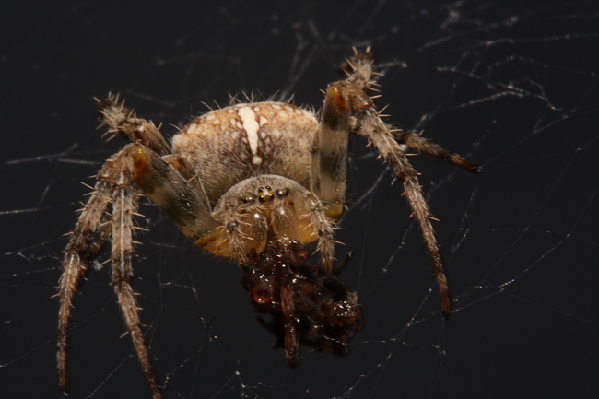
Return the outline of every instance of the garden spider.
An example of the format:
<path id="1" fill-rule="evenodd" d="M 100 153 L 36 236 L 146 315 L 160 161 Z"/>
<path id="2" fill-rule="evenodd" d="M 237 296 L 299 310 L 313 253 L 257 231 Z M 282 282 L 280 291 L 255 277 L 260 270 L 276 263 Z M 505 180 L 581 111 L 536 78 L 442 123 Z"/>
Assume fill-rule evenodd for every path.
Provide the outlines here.
<path id="1" fill-rule="evenodd" d="M 431 216 L 417 179 L 418 174 L 406 158 L 406 148 L 411 147 L 448 160 L 470 170 L 478 169 L 473 163 L 436 145 L 419 135 L 392 127 L 382 121 L 367 92 L 375 83 L 371 79 L 375 73 L 371 54 L 357 52 L 344 66 L 348 78 L 329 85 L 325 93 L 323 109 L 319 115 L 291 104 L 271 101 L 240 103 L 206 113 L 184 126 L 169 145 L 157 126 L 125 108 L 118 94 L 98 101 L 103 124 L 110 128 L 107 134 L 129 137 L 133 142 L 108 159 L 99 171 L 93 193 L 82 210 L 65 251 L 64 268 L 57 295 L 60 299 L 57 361 L 60 387 L 65 393 L 68 387 L 66 367 L 68 325 L 75 291 L 105 242 L 112 242 L 112 282 L 137 354 L 155 399 L 162 398 L 160 387 L 151 365 L 132 284 L 134 247 L 133 232 L 139 197 L 145 195 L 160 207 L 194 243 L 217 255 L 231 258 L 242 270 L 242 285 L 248 292 L 255 311 L 272 315 L 271 321 L 260 320 L 266 329 L 276 335 L 278 345 L 284 347 L 289 368 L 299 365 L 299 344 L 343 355 L 348 352 L 347 342 L 362 325 L 361 312 L 356 293 L 348 290 L 336 276 L 342 265 L 335 265 L 334 231 L 336 221 L 345 213 L 347 146 L 350 132 L 367 136 L 390 164 L 397 178 L 403 182 L 406 196 L 422 229 L 438 282 L 443 314 L 448 315 L 451 309 L 447 281 L 441 263 L 438 245 L 430 221 Z M 320 256 L 320 265 L 313 265 L 306 262 L 312 242 Z"/>

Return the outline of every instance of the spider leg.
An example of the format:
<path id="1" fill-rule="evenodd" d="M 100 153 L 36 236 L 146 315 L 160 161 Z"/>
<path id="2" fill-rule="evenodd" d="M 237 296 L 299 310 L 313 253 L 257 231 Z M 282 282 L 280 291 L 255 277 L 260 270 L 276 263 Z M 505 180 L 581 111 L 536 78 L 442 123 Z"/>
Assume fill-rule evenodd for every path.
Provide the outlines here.
<path id="1" fill-rule="evenodd" d="M 311 184 L 310 191 L 317 195 L 323 202 L 327 210 L 328 217 L 336 218 L 340 217 L 344 211 L 346 196 L 346 185 L 347 151 L 349 131 L 349 120 L 351 111 L 340 91 L 340 85 L 332 84 L 326 91 L 322 115 L 321 127 L 319 132 L 314 136 L 311 165 Z"/>
<path id="2" fill-rule="evenodd" d="M 57 363 L 59 375 L 59 385 L 66 393 L 68 386 L 66 366 L 67 330 L 71 312 L 73 296 L 80 281 L 87 271 L 91 262 L 95 259 L 103 244 L 111 235 L 112 245 L 113 285 L 116 292 L 139 359 L 144 370 L 155 399 L 161 398 L 159 386 L 151 366 L 139 318 L 135 294 L 130 282 L 133 275 L 132 258 L 134 254 L 132 234 L 133 227 L 133 215 L 136 213 L 139 189 L 132 180 L 134 169 L 134 159 L 133 154 L 137 146 L 129 145 L 105 162 L 98 175 L 95 189 L 79 218 L 73 235 L 66 248 L 63 276 L 60 281 L 59 292 L 60 301 Z M 113 202 L 111 218 L 105 214 L 109 202 Z"/>
<path id="3" fill-rule="evenodd" d="M 115 186 L 112 193 L 113 202 L 112 209 L 112 283 L 118 299 L 128 329 L 130 334 L 139 360 L 144 371 L 154 399 L 162 399 L 159 385 L 151 364 L 139 314 L 140 309 L 135 298 L 136 294 L 132 286 L 132 280 L 134 273 L 132 259 L 134 255 L 133 236 L 133 216 L 136 212 L 138 203 L 137 196 L 139 190 L 130 179 L 130 173 L 134 168 L 133 164 L 134 159 L 127 149 L 136 149 L 132 146 L 125 148 L 117 159 L 123 163 L 117 169 L 120 175 L 116 181 L 120 183 Z"/>
<path id="4" fill-rule="evenodd" d="M 329 85 L 325 93 L 322 115 L 319 132 L 315 135 L 312 147 L 311 174 L 311 180 L 310 191 L 316 195 L 322 201 L 323 213 L 318 206 L 313 206 L 312 218 L 318 229 L 319 237 L 318 251 L 323 255 L 323 265 L 330 273 L 334 262 L 334 255 L 333 226 L 326 219 L 336 220 L 344 213 L 346 197 L 347 161 L 347 151 L 350 128 L 355 124 L 354 115 L 359 110 L 372 107 L 371 99 L 361 88 L 367 88 L 371 85 L 370 76 L 372 69 L 372 57 L 370 53 L 357 53 L 348 63 L 353 71 L 345 81 L 339 81 Z"/>
<path id="5" fill-rule="evenodd" d="M 373 108 L 362 110 L 356 115 L 359 122 L 359 129 L 358 134 L 368 136 L 386 160 L 390 163 L 397 178 L 403 181 L 407 198 L 420 225 L 428 251 L 431 257 L 440 292 L 442 312 L 447 316 L 451 311 L 451 304 L 447 279 L 442 266 L 439 248 L 430 220 L 431 216 L 428 205 L 425 200 L 417 178 L 418 173 L 409 162 L 402 148 L 391 134 L 389 126 L 384 124 Z"/>
<path id="6" fill-rule="evenodd" d="M 105 163 L 100 172 L 98 180 L 86 206 L 82 210 L 70 240 L 65 249 L 65 257 L 62 276 L 59 282 L 59 291 L 57 295 L 60 299 L 60 304 L 58 322 L 58 341 L 57 364 L 60 388 L 65 393 L 68 389 L 68 381 L 66 368 L 67 358 L 67 332 L 72 310 L 73 297 L 80 282 L 87 272 L 90 264 L 95 260 L 103 244 L 109 237 L 109 217 L 105 212 L 111 198 L 112 187 L 111 183 L 101 179 L 100 176 L 105 176 L 112 165 L 112 159 Z"/>
<path id="7" fill-rule="evenodd" d="M 168 157 L 173 163 L 169 162 L 150 149 L 138 144 L 133 144 L 131 157 L 133 161 L 132 172 L 133 180 L 143 189 L 143 193 L 147 196 L 165 212 L 177 225 L 188 238 L 197 243 L 204 240 L 216 231 L 219 224 L 212 216 L 204 202 L 193 189 L 197 186 L 183 177 L 178 168 L 185 171 L 187 166 L 175 157 Z"/>
<path id="8" fill-rule="evenodd" d="M 345 200 L 347 172 L 347 146 L 352 116 L 358 110 L 372 107 L 371 98 L 361 89 L 370 87 L 370 74 L 372 70 L 372 59 L 369 53 L 358 53 L 352 60 L 355 64 L 350 64 L 354 71 L 345 81 L 341 81 L 330 84 L 325 93 L 320 130 L 314 137 L 311 166 L 311 183 L 310 190 L 320 198 L 326 207 L 328 216 L 336 219 L 343 214 L 345 206 Z"/>
<path id="9" fill-rule="evenodd" d="M 102 117 L 102 123 L 99 127 L 106 126 L 111 127 L 105 135 L 121 136 L 130 138 L 133 142 L 138 143 L 162 156 L 170 154 L 171 150 L 167 142 L 160 132 L 158 127 L 151 122 L 137 117 L 135 111 L 127 109 L 124 105 L 124 100 L 121 99 L 120 94 L 115 94 L 109 93 L 108 98 L 102 100 L 96 99 L 98 103 L 98 109 Z"/>
<path id="10" fill-rule="evenodd" d="M 207 202 L 203 199 L 198 198 L 196 192 L 205 193 L 201 183 L 191 175 L 193 169 L 186 160 L 178 155 L 173 155 L 167 142 L 160 132 L 158 127 L 151 122 L 137 117 L 134 111 L 128 110 L 118 94 L 109 93 L 108 99 L 98 100 L 98 107 L 102 117 L 102 126 L 106 125 L 111 128 L 106 134 L 118 135 L 130 138 L 135 143 L 134 150 L 129 150 L 134 163 L 131 167 L 130 172 L 133 179 L 143 190 L 145 194 L 173 219 L 183 232 L 187 236 L 194 241 L 198 240 L 214 232 L 218 224 L 213 218 Z"/>
<path id="11" fill-rule="evenodd" d="M 280 290 L 281 306 L 284 316 L 285 344 L 286 356 L 289 368 L 295 368 L 299 366 L 299 340 L 296 322 L 296 313 L 295 302 L 293 297 L 294 291 L 290 278 L 294 275 L 290 272 L 288 263 L 281 263 L 277 268 L 278 278 L 280 282 Z"/>
<path id="12" fill-rule="evenodd" d="M 336 82 L 328 87 L 325 95 L 320 132 L 314 137 L 311 167 L 311 190 L 322 202 L 324 209 L 324 216 L 319 218 L 316 214 L 314 219 L 318 225 L 324 226 L 323 217 L 335 220 L 345 212 L 347 167 L 347 150 L 349 134 L 350 118 L 354 112 L 362 108 L 371 106 L 370 97 L 353 85 L 346 82 Z M 320 229 L 319 251 L 325 255 L 326 266 L 331 272 L 333 260 L 326 259 L 333 250 L 326 247 L 329 241 L 327 237 L 333 234 L 326 229 Z"/>
<path id="13" fill-rule="evenodd" d="M 244 247 L 243 235 L 241 229 L 242 222 L 239 218 L 239 214 L 235 205 L 229 205 L 225 212 L 225 217 L 223 221 L 223 224 L 227 230 L 227 239 L 229 243 L 231 257 L 237 264 L 247 264 L 247 254 Z M 262 218 L 257 218 L 259 219 L 247 221 L 256 226 L 262 222 Z M 263 229 L 257 229 L 260 231 Z"/>
<path id="14" fill-rule="evenodd" d="M 468 170 L 476 172 L 480 169 L 471 161 L 457 154 L 445 149 L 438 145 L 433 143 L 428 139 L 419 134 L 415 134 L 409 131 L 398 130 L 393 132 L 393 135 L 400 144 L 402 143 L 409 147 L 426 152 L 434 156 L 445 159 Z"/>
<path id="15" fill-rule="evenodd" d="M 381 75 L 373 71 L 375 67 L 373 55 L 368 48 L 365 52 L 360 52 L 354 47 L 354 55 L 349 58 L 346 63 L 342 66 L 342 70 L 348 75 L 346 79 L 347 82 L 351 83 L 361 90 L 366 91 L 373 85 L 378 85 L 371 80 L 373 74 L 381 76 Z"/>
<path id="16" fill-rule="evenodd" d="M 403 181 L 406 195 L 421 228 L 433 265 L 441 297 L 441 309 L 447 317 L 451 311 L 451 304 L 447 282 L 435 233 L 430 221 L 431 215 L 418 181 L 418 174 L 406 157 L 405 146 L 412 147 L 445 159 L 472 171 L 478 170 L 474 163 L 431 142 L 422 136 L 396 129 L 382 122 L 381 117 L 372 107 L 372 99 L 364 91 L 377 84 L 371 80 L 371 76 L 375 75 L 372 56 L 369 52 L 361 53 L 357 52 L 348 62 L 348 76 L 344 82 L 337 82 L 330 86 L 326 94 L 321 135 L 332 132 L 338 134 L 335 129 L 324 130 L 329 125 L 347 126 L 358 134 L 368 136 L 383 156 L 390 164 L 397 178 Z M 348 113 L 343 113 L 347 104 L 351 105 Z M 331 108 L 336 111 L 327 111 L 327 105 Z M 343 85 L 343 90 L 339 89 L 339 85 Z M 349 123 L 345 124 L 346 116 Z"/>
<path id="17" fill-rule="evenodd" d="M 96 187 L 78 220 L 76 228 L 66 250 L 63 276 L 60 281 L 59 293 L 60 301 L 57 363 L 61 390 L 66 392 L 68 385 L 66 369 L 67 332 L 73 298 L 77 286 L 100 250 L 103 242 L 112 236 L 113 285 L 119 300 L 126 324 L 155 399 L 161 398 L 160 388 L 150 364 L 148 352 L 141 327 L 134 291 L 131 285 L 133 274 L 132 258 L 134 254 L 132 237 L 133 219 L 137 206 L 137 197 L 142 191 L 164 210 L 177 224 L 188 237 L 195 241 L 204 239 L 216 230 L 218 224 L 212 217 L 204 202 L 197 197 L 194 190 L 196 185 L 181 175 L 187 171 L 187 165 L 176 157 L 167 156 L 170 151 L 166 141 L 153 123 L 137 118 L 133 112 L 126 109 L 118 96 L 109 95 L 108 99 L 99 101 L 99 108 L 103 118 L 103 123 L 111 127 L 110 133 L 131 138 L 134 142 L 106 161 L 98 175 Z M 112 231 L 110 231 L 110 215 L 105 215 L 105 210 L 112 201 Z"/>
<path id="18" fill-rule="evenodd" d="M 326 209 L 316 195 L 312 193 L 305 193 L 305 200 L 310 206 L 311 218 L 311 222 L 314 226 L 314 229 L 318 236 L 318 242 L 316 250 L 321 256 L 321 262 L 324 268 L 329 272 L 333 272 L 333 266 L 335 262 L 335 250 L 334 227 L 334 223 L 329 220 L 326 216 Z"/>

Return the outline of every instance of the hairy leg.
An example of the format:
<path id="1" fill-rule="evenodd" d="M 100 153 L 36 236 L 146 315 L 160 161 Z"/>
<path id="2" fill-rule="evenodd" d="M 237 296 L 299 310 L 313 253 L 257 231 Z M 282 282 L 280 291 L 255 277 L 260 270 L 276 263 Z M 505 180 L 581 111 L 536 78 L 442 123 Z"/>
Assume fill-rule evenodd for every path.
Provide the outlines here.
<path id="1" fill-rule="evenodd" d="M 104 180 L 99 176 L 105 176 L 112 166 L 110 159 L 101 169 L 94 190 L 87 203 L 82 210 L 74 230 L 70 233 L 71 237 L 65 249 L 65 256 L 63 266 L 63 272 L 59 282 L 59 289 L 57 295 L 60 299 L 60 304 L 58 320 L 58 341 L 57 364 L 60 388 L 65 393 L 68 389 L 68 381 L 66 368 L 67 358 L 67 332 L 72 310 L 73 297 L 79 284 L 89 269 L 90 263 L 94 262 L 105 241 L 109 239 L 110 231 L 110 217 L 106 213 L 106 209 L 111 200 L 112 183 Z"/>
<path id="2" fill-rule="evenodd" d="M 59 377 L 59 385 L 65 393 L 68 389 L 68 382 L 66 368 L 67 330 L 71 312 L 73 297 L 79 283 L 98 254 L 104 241 L 112 239 L 112 257 L 113 285 L 118 297 L 127 327 L 132 337 L 135 348 L 155 398 L 161 399 L 159 386 L 151 367 L 147 348 L 141 327 L 134 291 L 130 282 L 134 274 L 132 260 L 134 255 L 133 242 L 133 216 L 136 212 L 139 190 L 132 180 L 134 172 L 134 152 L 137 145 L 129 145 L 105 162 L 98 175 L 96 187 L 80 216 L 65 251 L 64 271 L 60 281 L 59 290 L 60 304 L 58 328 L 58 345 L 57 362 Z M 108 215 L 105 210 L 110 202 L 112 206 L 112 214 Z"/>
<path id="3" fill-rule="evenodd" d="M 433 264 L 433 268 L 437 279 L 441 298 L 441 306 L 443 313 L 447 316 L 451 311 L 451 304 L 447 279 L 442 266 L 439 248 L 434 231 L 430 221 L 431 215 L 428 205 L 425 200 L 418 179 L 418 173 L 409 162 L 402 148 L 397 142 L 391 133 L 391 127 L 383 123 L 377 113 L 372 109 L 363 110 L 357 117 L 359 122 L 359 134 L 368 136 L 380 152 L 384 159 L 390 163 L 395 175 L 403 182 L 407 199 L 412 208 L 421 228 L 424 239 Z"/>
<path id="4" fill-rule="evenodd" d="M 102 117 L 102 122 L 100 127 L 107 126 L 111 128 L 104 135 L 120 136 L 130 138 L 134 143 L 138 143 L 162 156 L 170 154 L 171 150 L 167 142 L 160 132 L 158 127 L 151 122 L 137 117 L 135 111 L 129 109 L 124 106 L 124 102 L 118 94 L 109 93 L 108 98 L 100 100 L 96 99 L 98 103 L 98 109 Z"/>
<path id="5" fill-rule="evenodd" d="M 449 150 L 445 149 L 419 134 L 415 134 L 409 131 L 398 130 L 393 132 L 393 136 L 399 143 L 418 150 L 426 152 L 434 156 L 445 159 L 465 169 L 470 170 L 475 172 L 479 170 L 477 166 L 471 161 L 458 154 L 450 152 Z"/>

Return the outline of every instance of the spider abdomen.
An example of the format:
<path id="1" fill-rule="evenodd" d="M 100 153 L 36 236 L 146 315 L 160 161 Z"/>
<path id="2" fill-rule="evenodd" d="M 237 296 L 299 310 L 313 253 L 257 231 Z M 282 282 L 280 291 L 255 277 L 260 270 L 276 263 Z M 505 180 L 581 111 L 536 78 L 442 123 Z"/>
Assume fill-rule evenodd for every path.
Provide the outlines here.
<path id="1" fill-rule="evenodd" d="M 297 182 L 308 189 L 310 178 L 310 160 L 313 138 L 319 128 L 318 122 L 312 113 L 294 105 L 277 102 L 261 102 L 236 104 L 222 109 L 209 112 L 197 118 L 182 128 L 181 133 L 172 138 L 173 153 L 181 156 L 189 161 L 198 177 L 203 181 L 210 206 L 214 207 L 219 198 L 233 185 L 251 177 L 266 174 L 276 174 Z"/>

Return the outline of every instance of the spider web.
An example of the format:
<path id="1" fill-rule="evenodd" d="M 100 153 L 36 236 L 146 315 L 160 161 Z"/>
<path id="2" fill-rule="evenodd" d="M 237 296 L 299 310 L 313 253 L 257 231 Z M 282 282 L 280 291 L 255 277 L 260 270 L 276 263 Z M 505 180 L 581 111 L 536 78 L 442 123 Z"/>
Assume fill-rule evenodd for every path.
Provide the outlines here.
<path id="1" fill-rule="evenodd" d="M 92 97 L 119 90 L 141 116 L 164 124 L 163 132 L 172 134 L 191 117 L 207 110 L 202 103 L 227 105 L 229 93 L 289 99 L 319 108 L 326 84 L 337 79 L 335 68 L 357 47 L 371 46 L 385 75 L 380 81 L 392 124 L 425 133 L 439 144 L 474 159 L 483 169 L 475 175 L 422 155 L 411 159 L 419 171 L 432 212 L 442 221 L 435 224 L 452 290 L 455 311 L 450 321 L 443 320 L 428 256 L 399 185 L 363 139 L 351 139 L 349 211 L 338 233 L 338 257 L 351 250 L 355 255 L 341 276 L 360 295 L 366 326 L 351 340 L 351 354 L 345 358 L 303 349 L 300 369 L 287 370 L 282 349 L 271 349 L 273 338 L 255 320 L 235 266 L 207 255 L 187 242 L 169 220 L 145 201 L 139 224 L 150 231 L 139 233 L 136 286 L 154 365 L 167 398 L 205 398 L 570 397 L 590 397 L 598 391 L 598 249 L 599 5 L 590 1 L 495 1 L 259 2 L 226 0 L 202 5 L 158 2 L 137 7 L 129 3 L 61 1 L 15 6 L 0 13 L 2 25 L 0 110 L 3 120 L 0 270 L 0 398 L 59 398 L 55 368 L 57 302 L 54 298 L 67 231 L 74 226 L 77 207 L 89 190 L 82 185 L 123 142 L 104 143 L 97 130 Z M 90 271 L 76 298 L 70 338 L 71 395 L 75 398 L 151 397 L 144 377 L 124 328 L 110 282 L 109 265 Z"/>

